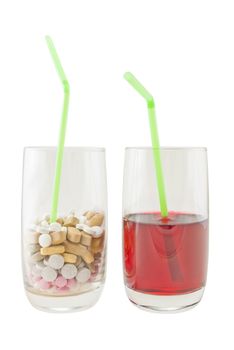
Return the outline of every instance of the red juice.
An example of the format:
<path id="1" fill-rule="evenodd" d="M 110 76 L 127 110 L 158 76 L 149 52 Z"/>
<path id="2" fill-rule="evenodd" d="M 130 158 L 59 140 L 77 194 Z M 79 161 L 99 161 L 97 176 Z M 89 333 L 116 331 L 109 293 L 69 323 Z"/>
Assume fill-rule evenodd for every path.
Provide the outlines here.
<path id="1" fill-rule="evenodd" d="M 136 291 L 149 294 L 162 295 L 175 295 L 193 292 L 205 286 L 206 280 L 208 253 L 208 220 L 198 215 L 186 213 L 179 213 L 171 212 L 166 220 L 161 218 L 160 213 L 143 213 L 131 214 L 125 217 L 123 221 L 124 266 L 124 270 L 125 282 L 127 287 Z"/>

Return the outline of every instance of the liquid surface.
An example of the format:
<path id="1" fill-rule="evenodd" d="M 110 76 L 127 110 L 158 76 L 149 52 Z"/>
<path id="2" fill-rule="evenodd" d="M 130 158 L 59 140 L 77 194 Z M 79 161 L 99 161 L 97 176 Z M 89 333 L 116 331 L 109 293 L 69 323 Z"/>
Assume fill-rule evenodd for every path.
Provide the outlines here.
<path id="1" fill-rule="evenodd" d="M 162 219 L 159 213 L 144 213 L 130 214 L 123 219 L 124 270 L 125 280 L 127 287 L 140 292 L 160 295 L 174 295 L 192 292 L 199 289 L 205 285 L 207 271 L 208 249 L 208 220 L 200 216 L 192 214 L 171 212 L 167 219 Z"/>

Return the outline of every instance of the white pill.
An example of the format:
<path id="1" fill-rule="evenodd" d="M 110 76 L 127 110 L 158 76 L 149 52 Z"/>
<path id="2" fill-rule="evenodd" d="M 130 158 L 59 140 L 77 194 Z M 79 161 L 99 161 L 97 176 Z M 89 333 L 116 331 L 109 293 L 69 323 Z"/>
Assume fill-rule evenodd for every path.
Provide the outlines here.
<path id="1" fill-rule="evenodd" d="M 42 261 L 40 261 L 36 263 L 36 266 L 38 270 L 42 270 L 45 266 L 44 262 Z"/>
<path id="2" fill-rule="evenodd" d="M 49 223 L 45 220 L 44 220 L 39 224 L 44 227 L 48 227 L 49 225 Z"/>
<path id="3" fill-rule="evenodd" d="M 103 232 L 103 228 L 99 226 L 93 226 L 92 229 L 94 238 L 95 237 L 97 237 L 101 236 Z"/>
<path id="4" fill-rule="evenodd" d="M 41 273 L 41 277 L 48 282 L 51 282 L 55 280 L 57 276 L 57 272 L 52 268 L 49 266 L 48 266 L 44 268 Z"/>
<path id="5" fill-rule="evenodd" d="M 62 268 L 64 264 L 64 258 L 63 256 L 58 254 L 53 254 L 55 255 L 51 255 L 48 260 L 48 266 L 49 266 L 57 270 L 58 269 Z"/>
<path id="6" fill-rule="evenodd" d="M 48 222 L 50 219 L 50 214 L 48 213 L 46 213 L 42 215 L 42 220 L 44 220 Z"/>
<path id="7" fill-rule="evenodd" d="M 51 223 L 49 227 L 49 230 L 53 232 L 60 232 L 61 230 L 61 224 L 56 222 L 55 223 Z"/>
<path id="8" fill-rule="evenodd" d="M 39 243 L 41 247 L 48 247 L 50 246 L 52 241 L 51 236 L 47 233 L 45 234 L 41 234 L 39 237 Z"/>
<path id="9" fill-rule="evenodd" d="M 34 224 L 32 224 L 31 226 L 30 224 L 29 230 L 31 231 L 38 232 L 38 225 Z"/>
<path id="10" fill-rule="evenodd" d="M 87 233 L 91 235 L 93 234 L 93 232 L 92 228 L 87 225 L 83 224 L 82 226 L 83 226 L 82 230 Z"/>
<path id="11" fill-rule="evenodd" d="M 68 217 L 72 217 L 75 216 L 75 210 L 71 210 L 69 213 Z"/>
<path id="12" fill-rule="evenodd" d="M 67 234 L 67 229 L 68 231 L 67 227 L 64 227 L 64 225 L 61 229 L 62 232 L 66 232 Z"/>
<path id="13" fill-rule="evenodd" d="M 43 264 L 46 266 L 48 266 L 48 259 L 50 258 L 46 257 L 43 259 Z"/>
<path id="14" fill-rule="evenodd" d="M 37 231 L 38 232 L 42 234 L 48 234 L 49 232 L 49 226 L 38 226 Z"/>
<path id="15" fill-rule="evenodd" d="M 87 268 L 83 268 L 79 270 L 76 277 L 77 281 L 81 283 L 84 283 L 88 281 L 91 275 L 91 273 L 89 269 Z"/>
<path id="16" fill-rule="evenodd" d="M 87 225 L 83 224 L 80 224 L 80 223 L 76 225 L 76 228 L 80 230 L 84 230 L 82 229 Z"/>
<path id="17" fill-rule="evenodd" d="M 41 269 L 36 266 L 38 265 L 33 265 L 32 270 L 31 270 L 33 275 L 36 276 L 41 276 Z"/>
<path id="18" fill-rule="evenodd" d="M 67 279 L 69 279 L 74 278 L 77 274 L 77 269 L 75 265 L 71 264 L 66 264 L 62 267 L 61 272 L 62 276 Z"/>
<path id="19" fill-rule="evenodd" d="M 82 215 L 78 217 L 79 221 L 79 224 L 85 224 L 87 220 L 86 217 L 87 216 Z"/>

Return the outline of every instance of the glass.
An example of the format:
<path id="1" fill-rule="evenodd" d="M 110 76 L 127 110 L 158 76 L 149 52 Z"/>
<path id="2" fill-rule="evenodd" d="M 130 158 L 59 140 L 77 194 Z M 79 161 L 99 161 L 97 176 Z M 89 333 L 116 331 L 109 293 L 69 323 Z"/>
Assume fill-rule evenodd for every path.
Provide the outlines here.
<path id="1" fill-rule="evenodd" d="M 168 218 L 161 218 L 152 148 L 127 148 L 125 155 L 123 194 L 123 253 L 124 275 L 126 291 L 129 298 L 137 306 L 157 311 L 176 311 L 194 306 L 201 300 L 206 283 L 208 254 L 208 187 L 207 154 L 205 148 L 161 148 L 161 157 L 164 176 L 167 204 L 169 213 Z"/>
<path id="2" fill-rule="evenodd" d="M 24 281 L 26 294 L 32 305 L 41 310 L 62 312 L 87 308 L 96 303 L 101 293 L 105 278 L 106 254 L 107 204 L 105 150 L 100 148 L 65 148 L 59 200 L 59 214 L 56 223 L 50 223 L 50 214 L 56 156 L 56 148 L 34 147 L 25 149 L 24 156 L 22 200 L 22 257 Z"/>

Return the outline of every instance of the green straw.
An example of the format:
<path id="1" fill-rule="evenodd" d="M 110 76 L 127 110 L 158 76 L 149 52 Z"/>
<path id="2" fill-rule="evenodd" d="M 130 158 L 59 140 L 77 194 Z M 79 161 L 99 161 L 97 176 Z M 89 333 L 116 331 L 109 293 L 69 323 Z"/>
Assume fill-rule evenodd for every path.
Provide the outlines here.
<path id="1" fill-rule="evenodd" d="M 52 39 L 48 36 L 45 37 L 51 55 L 56 69 L 63 86 L 64 93 L 64 97 L 62 114 L 60 127 L 58 147 L 57 148 L 56 163 L 54 180 L 53 189 L 51 210 L 51 214 L 50 221 L 51 223 L 55 222 L 57 218 L 58 204 L 59 199 L 60 185 L 62 169 L 63 158 L 65 138 L 68 112 L 69 100 L 70 90 L 69 83 L 66 76 L 62 66 L 58 55 L 53 43 Z"/>
<path id="2" fill-rule="evenodd" d="M 158 133 L 156 121 L 155 106 L 153 97 L 141 83 L 136 79 L 134 75 L 129 72 L 124 73 L 124 77 L 133 87 L 146 101 L 148 109 L 149 120 L 152 144 L 154 161 L 155 169 L 155 173 L 156 177 L 159 196 L 161 215 L 163 218 L 168 216 L 167 204 L 166 199 L 164 182 L 162 166 L 161 161 L 160 150 L 160 146 Z"/>

